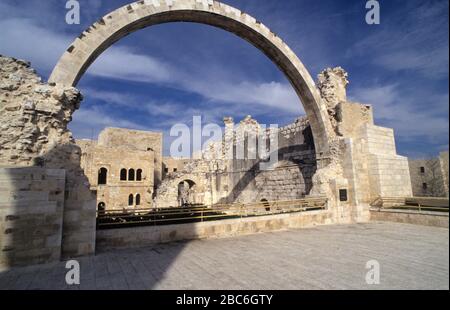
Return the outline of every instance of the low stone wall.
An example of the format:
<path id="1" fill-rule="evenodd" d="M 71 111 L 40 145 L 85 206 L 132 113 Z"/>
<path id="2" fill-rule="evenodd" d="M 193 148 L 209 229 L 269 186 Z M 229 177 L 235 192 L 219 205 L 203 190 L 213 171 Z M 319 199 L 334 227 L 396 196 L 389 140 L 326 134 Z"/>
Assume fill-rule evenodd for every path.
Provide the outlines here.
<path id="1" fill-rule="evenodd" d="M 184 224 L 161 226 L 151 226 L 104 230 L 97 231 L 96 248 L 96 253 L 112 249 L 148 246 L 163 243 L 186 240 L 213 238 L 219 238 L 258 233 L 300 228 L 309 227 L 319 225 L 332 224 L 330 211 L 312 211 L 305 213 L 296 213 L 227 220 L 205 222 Z"/>
<path id="2" fill-rule="evenodd" d="M 371 221 L 382 221 L 404 223 L 419 225 L 439 227 L 449 228 L 449 215 L 445 213 L 431 212 L 423 212 L 404 210 L 387 210 L 371 209 L 370 211 Z"/>
<path id="3" fill-rule="evenodd" d="M 0 269 L 7 268 L 11 266 L 18 266 L 45 263 L 59 260 L 61 256 L 61 247 L 65 184 L 65 170 L 25 167 L 27 168 L 0 168 Z"/>

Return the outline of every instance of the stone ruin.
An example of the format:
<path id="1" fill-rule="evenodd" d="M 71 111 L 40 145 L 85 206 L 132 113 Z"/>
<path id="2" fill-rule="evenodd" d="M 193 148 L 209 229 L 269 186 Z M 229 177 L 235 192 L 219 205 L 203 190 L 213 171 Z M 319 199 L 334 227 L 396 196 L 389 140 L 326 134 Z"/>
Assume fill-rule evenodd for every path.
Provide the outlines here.
<path id="1" fill-rule="evenodd" d="M 93 254 L 95 250 L 95 239 L 96 197 L 80 164 L 82 152 L 67 127 L 75 110 L 79 108 L 82 96 L 77 89 L 42 82 L 28 62 L 0 56 L 0 122 L 1 126 L 0 145 L 0 176 L 1 244 L 2 250 L 1 265 L 42 262 L 68 257 Z M 371 200 L 381 196 L 390 197 L 411 197 L 411 186 L 407 159 L 397 155 L 393 130 L 373 125 L 372 106 L 349 102 L 346 97 L 347 73 L 341 68 L 325 69 L 319 76 L 318 87 L 336 134 L 334 142 L 330 143 L 332 150 L 328 166 L 318 161 L 314 141 L 308 118 L 303 117 L 271 134 L 279 134 L 279 162 L 273 170 L 261 171 L 255 168 L 256 160 L 231 160 L 203 155 L 204 159 L 192 161 L 182 170 L 167 176 L 156 189 L 152 203 L 158 207 L 169 207 L 176 203 L 177 185 L 188 179 L 196 184 L 197 200 L 207 204 L 245 202 L 324 196 L 328 198 L 329 211 L 335 223 L 348 223 L 368 220 L 368 208 Z M 259 130 L 259 123 L 248 116 L 237 125 L 235 141 L 242 139 L 246 131 Z M 343 189 L 347 192 L 348 199 L 342 202 L 339 195 Z M 235 126 L 232 118 L 224 118 L 225 126 Z"/>
<path id="2" fill-rule="evenodd" d="M 75 110 L 79 108 L 82 96 L 78 90 L 72 87 L 63 87 L 42 82 L 28 62 L 8 57 L 0 56 L 0 122 L 1 126 L 0 143 L 0 167 L 5 167 L 0 170 L 1 190 L 0 201 L 2 216 L 0 223 L 2 230 L 1 245 L 6 254 L 0 258 L 0 265 L 6 265 L 13 261 L 19 263 L 23 261 L 29 262 L 38 262 L 47 261 L 47 257 L 69 257 L 89 254 L 95 252 L 95 218 L 96 214 L 95 195 L 89 188 L 89 183 L 80 165 L 81 153 L 67 127 Z M 62 186 L 58 180 L 62 175 L 63 181 Z M 43 217 L 48 217 L 48 221 L 41 222 Z M 56 203 L 52 209 L 47 207 Z"/>

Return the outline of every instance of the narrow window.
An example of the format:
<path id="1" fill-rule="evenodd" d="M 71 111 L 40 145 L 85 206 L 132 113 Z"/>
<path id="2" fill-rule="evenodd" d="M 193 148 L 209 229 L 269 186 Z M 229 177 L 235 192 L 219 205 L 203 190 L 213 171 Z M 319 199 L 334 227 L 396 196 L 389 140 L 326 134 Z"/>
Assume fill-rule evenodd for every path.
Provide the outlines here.
<path id="1" fill-rule="evenodd" d="M 139 206 L 141 201 L 140 202 L 141 198 L 140 194 L 137 194 L 136 197 L 135 202 L 136 200 L 136 206 Z"/>
<path id="2" fill-rule="evenodd" d="M 134 181 L 135 179 L 135 171 L 134 169 L 130 169 L 128 173 L 128 180 L 130 181 Z"/>
<path id="3" fill-rule="evenodd" d="M 428 188 L 428 187 L 427 183 L 423 183 L 422 186 L 423 190 L 425 190 L 425 192 Z"/>
<path id="4" fill-rule="evenodd" d="M 339 192 L 339 197 L 341 202 L 345 202 L 348 201 L 348 196 L 347 189 L 340 189 Z"/>
<path id="5" fill-rule="evenodd" d="M 166 168 L 164 168 L 164 172 L 167 173 L 169 172 L 169 170 L 166 166 Z"/>
<path id="6" fill-rule="evenodd" d="M 140 169 L 138 169 L 136 173 L 136 180 L 138 181 L 142 181 L 142 170 Z"/>
<path id="7" fill-rule="evenodd" d="M 420 167 L 420 171 L 423 175 L 425 172 L 425 167 Z"/>
<path id="8" fill-rule="evenodd" d="M 126 181 L 127 179 L 127 170 L 125 169 L 121 169 L 120 174 L 120 180 L 122 181 Z"/>
<path id="9" fill-rule="evenodd" d="M 133 206 L 133 200 L 134 202 L 133 194 L 130 194 L 128 200 L 128 204 L 129 206 Z"/>
<path id="10" fill-rule="evenodd" d="M 105 168 L 101 168 L 98 173 L 98 185 L 103 185 L 107 184 L 107 174 L 108 170 Z"/>

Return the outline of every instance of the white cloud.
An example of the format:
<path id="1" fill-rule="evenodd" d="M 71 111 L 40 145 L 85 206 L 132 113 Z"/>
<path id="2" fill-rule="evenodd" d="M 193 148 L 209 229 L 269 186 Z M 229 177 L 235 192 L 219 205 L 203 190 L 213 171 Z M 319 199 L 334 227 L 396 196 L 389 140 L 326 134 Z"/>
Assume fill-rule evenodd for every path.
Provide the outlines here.
<path id="1" fill-rule="evenodd" d="M 277 82 L 251 82 L 245 80 L 245 76 L 241 76 L 237 79 L 221 79 L 216 77 L 220 76 L 229 77 L 233 76 L 233 72 L 227 72 L 227 68 L 220 66 L 223 72 L 216 70 L 211 70 L 207 67 L 199 71 L 193 72 L 181 71 L 160 60 L 147 55 L 136 54 L 129 48 L 121 46 L 117 47 L 113 46 L 103 53 L 88 70 L 87 74 L 95 76 L 132 81 L 151 83 L 163 83 L 167 86 L 186 91 L 196 93 L 213 102 L 223 102 L 241 105 L 259 105 L 261 109 L 269 108 L 275 110 L 293 114 L 297 116 L 304 113 L 300 102 L 291 85 Z M 50 71 L 71 41 L 70 36 L 59 34 L 41 27 L 27 19 L 7 19 L 0 22 L 0 29 L 9 29 L 0 33 L 0 53 L 29 60 L 37 67 Z M 125 102 L 122 97 L 120 101 Z"/>
<path id="2" fill-rule="evenodd" d="M 98 60 L 94 62 L 87 72 L 89 74 L 109 78 L 120 79 L 132 81 L 155 83 L 166 82 L 170 82 L 173 78 L 174 72 L 175 70 L 168 65 L 159 60 L 147 55 L 142 55 L 134 53 L 130 48 L 122 47 L 112 47 L 107 50 L 100 56 Z"/>
<path id="3" fill-rule="evenodd" d="M 38 26 L 33 22 L 27 19 L 17 19 L 8 19 L 0 20 L 0 53 L 4 55 L 31 61 L 34 67 L 50 71 L 55 65 L 57 61 L 71 41 L 71 39 L 63 35 L 58 34 L 52 31 Z"/>
<path id="4" fill-rule="evenodd" d="M 114 117 L 110 115 L 107 111 L 99 107 L 92 107 L 88 108 L 82 108 L 74 113 L 73 121 L 69 125 L 70 130 L 71 130 L 76 138 L 81 139 L 85 138 L 90 139 L 96 139 L 100 131 L 106 127 L 116 127 L 140 130 L 151 130 L 151 128 L 139 125 L 127 119 Z"/>
<path id="5" fill-rule="evenodd" d="M 267 111 L 280 111 L 291 113 L 296 116 L 305 113 L 299 99 L 293 88 L 288 84 L 282 84 L 277 82 L 261 83 L 255 83 L 246 81 L 238 83 L 231 83 L 220 81 L 209 82 L 202 80 L 194 79 L 183 81 L 187 88 L 201 94 L 207 98 L 214 101 L 231 102 L 240 104 L 253 105 L 257 104 L 271 109 Z"/>
<path id="6" fill-rule="evenodd" d="M 406 92 L 401 90 L 398 85 L 375 85 L 371 87 L 354 89 L 350 93 L 351 100 L 372 104 L 374 108 L 375 118 L 384 125 L 395 129 L 397 136 L 404 140 L 414 140 L 426 139 L 426 142 L 439 143 L 443 143 L 448 140 L 449 125 L 448 118 L 448 106 L 449 98 L 448 94 L 413 97 Z M 428 101 L 421 101 L 422 97 L 427 97 Z"/>

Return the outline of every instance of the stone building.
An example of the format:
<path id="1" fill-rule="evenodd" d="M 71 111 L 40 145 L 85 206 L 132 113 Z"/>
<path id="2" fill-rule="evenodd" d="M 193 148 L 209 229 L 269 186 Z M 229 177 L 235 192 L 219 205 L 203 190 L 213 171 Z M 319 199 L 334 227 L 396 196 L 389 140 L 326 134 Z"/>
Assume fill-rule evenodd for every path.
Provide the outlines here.
<path id="1" fill-rule="evenodd" d="M 412 187 L 413 195 L 416 196 L 445 197 L 449 197 L 449 185 L 448 181 L 449 175 L 449 151 L 441 152 L 437 158 L 409 160 L 409 165 Z"/>
<path id="2" fill-rule="evenodd" d="M 152 204 L 152 198 L 155 186 L 155 181 L 160 169 L 155 168 L 160 161 L 154 159 L 159 156 L 153 149 L 161 150 L 161 134 L 150 132 L 143 132 L 114 128 L 107 128 L 100 133 L 98 141 L 88 140 L 77 140 L 76 144 L 81 148 L 81 166 L 89 180 L 91 188 L 97 195 L 97 208 L 99 212 L 106 210 L 120 210 L 142 208 L 150 208 Z M 142 138 L 137 140 L 136 136 Z"/>

